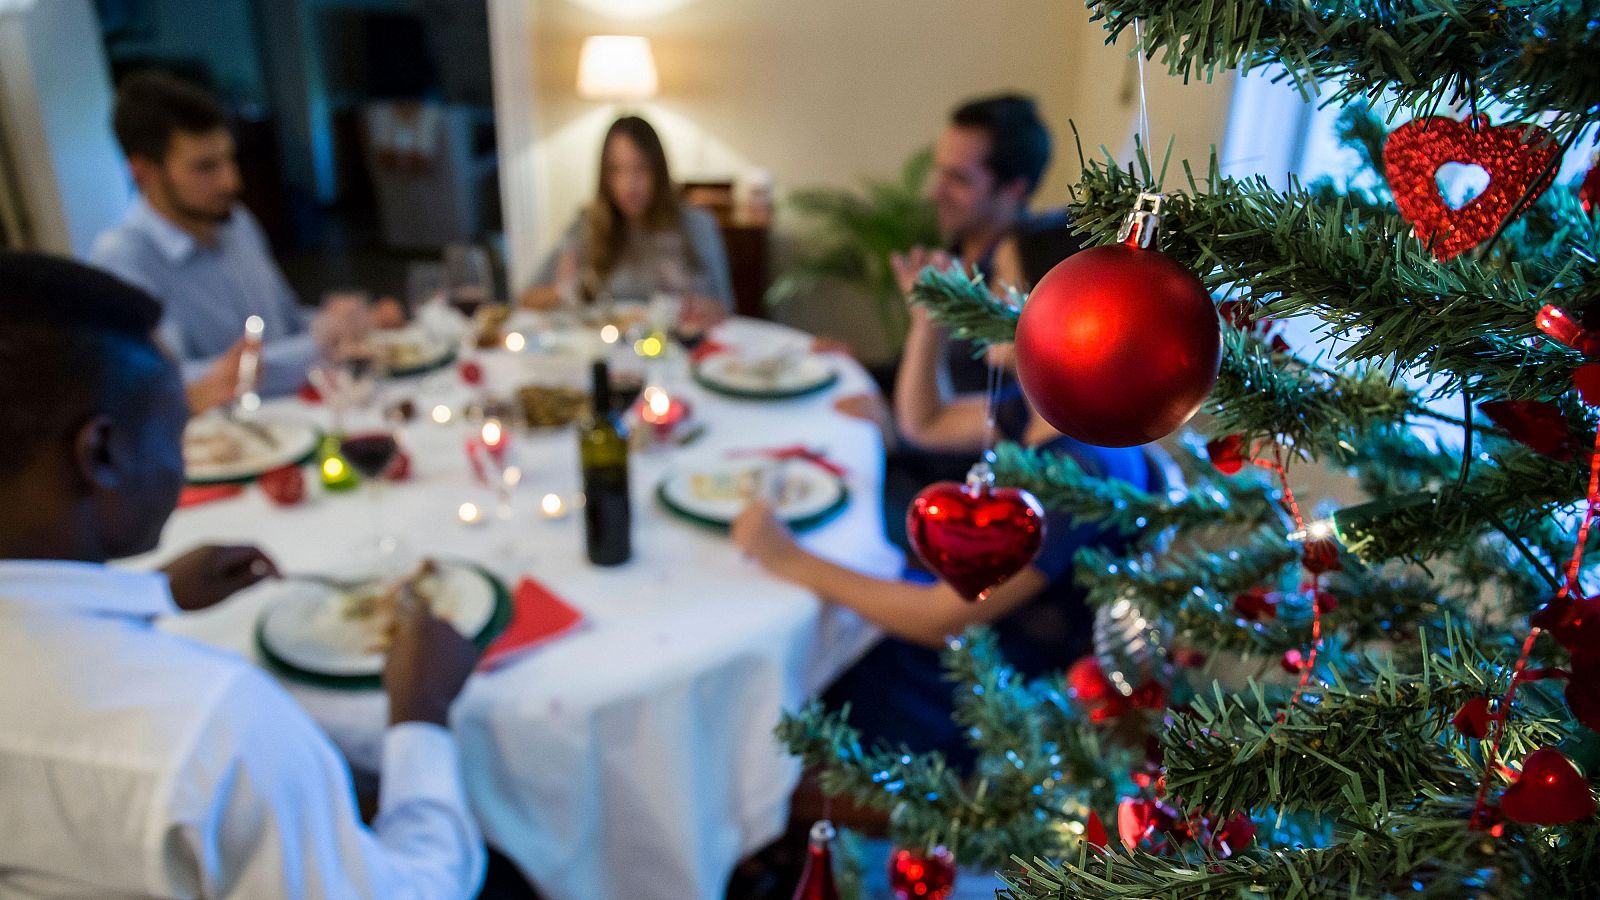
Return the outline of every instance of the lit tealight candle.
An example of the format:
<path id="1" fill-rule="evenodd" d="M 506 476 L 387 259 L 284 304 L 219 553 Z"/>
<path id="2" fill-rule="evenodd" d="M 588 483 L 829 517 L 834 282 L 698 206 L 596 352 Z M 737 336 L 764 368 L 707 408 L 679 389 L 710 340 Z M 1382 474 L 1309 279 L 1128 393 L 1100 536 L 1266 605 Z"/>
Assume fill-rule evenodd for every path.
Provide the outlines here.
<path id="1" fill-rule="evenodd" d="M 561 497 L 554 493 L 548 493 L 541 498 L 540 505 L 541 512 L 546 518 L 554 520 L 564 518 L 567 514 L 567 506 Z"/>
<path id="2" fill-rule="evenodd" d="M 666 347 L 662 339 L 654 335 L 650 335 L 636 341 L 634 345 L 635 353 L 641 357 L 652 358 L 660 356 Z"/>
<path id="3" fill-rule="evenodd" d="M 688 405 L 672 397 L 664 390 L 651 384 L 641 395 L 638 410 L 639 419 L 644 423 L 653 427 L 660 439 L 670 435 L 671 431 L 687 417 Z"/>
<path id="4" fill-rule="evenodd" d="M 600 336 L 602 341 L 607 344 L 615 344 L 620 338 L 621 333 L 617 325 L 607 324 L 600 329 Z"/>
<path id="5" fill-rule="evenodd" d="M 485 420 L 481 427 L 480 434 L 482 442 L 491 454 L 498 456 L 504 451 L 507 437 L 503 426 L 499 419 L 491 418 Z"/>
<path id="6" fill-rule="evenodd" d="M 480 524 L 484 518 L 483 510 L 474 502 L 464 502 L 458 507 L 457 516 L 460 522 L 467 525 L 473 525 Z"/>
<path id="7" fill-rule="evenodd" d="M 430 414 L 433 421 L 438 424 L 446 424 L 452 419 L 452 411 L 448 406 L 441 404 L 433 407 Z"/>
<path id="8" fill-rule="evenodd" d="M 507 350 L 513 352 L 520 352 L 524 350 L 526 346 L 526 339 L 524 335 L 519 332 L 511 332 L 505 336 L 504 343 Z"/>

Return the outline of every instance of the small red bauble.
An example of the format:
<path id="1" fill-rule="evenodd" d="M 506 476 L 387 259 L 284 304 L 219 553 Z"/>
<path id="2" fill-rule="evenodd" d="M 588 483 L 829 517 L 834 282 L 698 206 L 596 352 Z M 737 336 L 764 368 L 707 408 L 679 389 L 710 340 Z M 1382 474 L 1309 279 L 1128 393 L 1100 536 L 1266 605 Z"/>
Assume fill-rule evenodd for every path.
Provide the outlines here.
<path id="1" fill-rule="evenodd" d="M 1224 475 L 1233 475 L 1239 472 L 1247 461 L 1247 449 L 1244 434 L 1231 434 L 1209 441 L 1206 445 L 1206 452 L 1213 466 Z"/>
<path id="2" fill-rule="evenodd" d="M 1058 264 L 1041 279 L 1030 294 L 1017 324 L 1015 348 L 1019 382 L 1032 407 L 1057 430 L 1084 443 L 1108 447 L 1134 446 L 1161 439 L 1195 414 L 1216 381 L 1222 354 L 1217 312 L 1203 284 L 1192 272 L 1157 251 L 1117 244 L 1083 250 Z"/>
<path id="3" fill-rule="evenodd" d="M 899 848 L 891 855 L 889 867 L 889 883 L 896 900 L 944 900 L 953 892 L 956 876 L 955 858 L 946 848 L 940 846 L 925 854 Z"/>
<path id="4" fill-rule="evenodd" d="M 1300 650 L 1291 648 L 1282 654 L 1280 664 L 1284 671 L 1290 674 L 1298 674 L 1304 670 L 1306 663 L 1305 657 Z"/>
<path id="5" fill-rule="evenodd" d="M 305 476 L 298 466 L 286 466 L 265 473 L 259 477 L 259 483 L 263 491 L 272 502 L 281 506 L 295 505 L 304 500 L 306 493 Z"/>
<path id="6" fill-rule="evenodd" d="M 1327 539 L 1308 540 L 1302 547 L 1302 565 L 1308 572 L 1317 575 L 1332 571 L 1342 570 L 1338 546 L 1334 541 Z"/>
<path id="7" fill-rule="evenodd" d="M 1242 617 L 1250 620 L 1271 619 L 1276 618 L 1279 604 L 1281 600 L 1281 594 L 1258 587 L 1246 591 L 1236 596 L 1233 601 L 1235 612 Z"/>
<path id="8" fill-rule="evenodd" d="M 932 484 L 917 495 L 907 512 L 907 534 L 914 549 L 927 567 L 969 601 L 983 601 L 990 591 L 1030 564 L 1039 552 L 1046 528 L 1043 510 L 1030 493 L 1014 488 L 996 488 L 970 480 L 966 485 L 949 481 Z"/>
<path id="9" fill-rule="evenodd" d="M 1531 752 L 1524 760 L 1520 776 L 1501 796 L 1500 809 L 1508 819 L 1525 824 L 1556 825 L 1577 821 L 1595 815 L 1596 803 L 1587 781 L 1566 756 L 1553 748 L 1544 748 Z"/>
<path id="10" fill-rule="evenodd" d="M 1317 590 L 1313 591 L 1313 601 L 1318 612 L 1323 615 L 1328 615 L 1335 611 L 1338 607 L 1338 600 L 1333 594 L 1325 590 Z"/>
<path id="11" fill-rule="evenodd" d="M 1144 709 L 1157 710 L 1165 708 L 1168 697 L 1167 688 L 1159 682 L 1153 679 L 1148 679 L 1136 687 L 1128 699 L 1133 707 Z"/>
<path id="12" fill-rule="evenodd" d="M 1120 717 L 1127 712 L 1130 704 L 1128 698 L 1122 695 L 1102 670 L 1094 656 L 1083 656 L 1072 663 L 1067 672 L 1066 680 L 1072 695 L 1086 709 L 1091 722 L 1099 723 Z"/>
<path id="13" fill-rule="evenodd" d="M 1211 842 L 1213 848 L 1221 858 L 1226 859 L 1249 846 L 1255 838 L 1257 827 L 1250 817 L 1241 813 L 1224 822 L 1213 834 Z"/>
<path id="14" fill-rule="evenodd" d="M 462 362 L 458 367 L 459 374 L 463 382 L 470 386 L 477 386 L 482 384 L 484 377 L 483 367 L 475 361 L 468 360 Z"/>
<path id="15" fill-rule="evenodd" d="M 1388 136 L 1383 149 L 1384 172 L 1402 216 L 1413 225 L 1417 238 L 1427 245 L 1436 258 L 1444 261 L 1480 244 L 1494 234 L 1525 194 L 1530 205 L 1553 181 L 1559 147 L 1544 129 L 1531 125 L 1490 126 L 1488 116 L 1481 115 L 1466 122 L 1440 117 L 1418 118 L 1399 127 Z M 1452 209 L 1440 193 L 1436 175 L 1443 164 L 1452 163 L 1481 166 L 1491 177 L 1487 188 L 1459 208 Z"/>
<path id="16" fill-rule="evenodd" d="M 1475 739 L 1482 739 L 1487 735 L 1490 716 L 1488 698 L 1478 697 L 1465 702 L 1452 719 L 1452 725 L 1464 736 Z"/>

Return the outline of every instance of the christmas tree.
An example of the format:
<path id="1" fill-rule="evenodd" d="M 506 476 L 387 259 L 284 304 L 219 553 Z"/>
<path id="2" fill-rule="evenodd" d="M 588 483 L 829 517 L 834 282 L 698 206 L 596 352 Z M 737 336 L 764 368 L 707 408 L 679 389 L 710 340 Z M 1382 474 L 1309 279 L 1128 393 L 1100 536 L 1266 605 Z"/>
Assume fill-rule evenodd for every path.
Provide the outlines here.
<path id="1" fill-rule="evenodd" d="M 992 462 L 999 484 L 1028 489 L 1045 506 L 1141 536 L 1130 558 L 1081 553 L 1075 570 L 1097 612 L 1097 652 L 1056 679 L 1019 681 L 982 631 L 953 642 L 946 656 L 961 721 L 981 755 L 972 773 L 956 773 L 939 757 L 861 745 L 846 716 L 813 708 L 785 719 L 779 736 L 821 776 L 825 791 L 890 811 L 893 838 L 916 853 L 943 845 L 963 864 L 1002 870 L 1008 897 L 1600 897 L 1600 736 L 1600 602 L 1584 572 L 1600 470 L 1594 405 L 1600 397 L 1600 234 L 1600 183 L 1550 184 L 1562 158 L 1600 117 L 1600 2 L 1533 0 L 1089 0 L 1109 39 L 1142 39 L 1136 51 L 1188 78 L 1274 65 L 1309 98 L 1346 108 L 1340 128 L 1381 178 L 1272 188 L 1264 181 L 1190 172 L 1165 184 L 1146 160 L 1089 164 L 1074 190 L 1073 214 L 1091 244 L 1111 244 L 1143 193 L 1163 194 L 1159 251 L 1193 272 L 1217 301 L 1224 348 L 1204 438 L 1190 442 L 1184 491 L 1159 496 L 1091 477 L 1070 460 L 1002 444 Z M 965 273 L 925 271 L 914 296 L 958 335 L 992 343 L 1015 341 L 1024 297 L 998 298 Z M 1320 465 L 1351 472 L 1368 499 L 1308 521 L 1292 495 L 1296 474 Z M 1457 210 L 1440 200 L 1434 173 L 1446 161 L 1482 164 L 1491 186 Z M 1333 351 L 1308 359 L 1276 337 L 1274 320 L 1315 315 Z M 1394 110 L 1386 123 L 1367 105 Z"/>

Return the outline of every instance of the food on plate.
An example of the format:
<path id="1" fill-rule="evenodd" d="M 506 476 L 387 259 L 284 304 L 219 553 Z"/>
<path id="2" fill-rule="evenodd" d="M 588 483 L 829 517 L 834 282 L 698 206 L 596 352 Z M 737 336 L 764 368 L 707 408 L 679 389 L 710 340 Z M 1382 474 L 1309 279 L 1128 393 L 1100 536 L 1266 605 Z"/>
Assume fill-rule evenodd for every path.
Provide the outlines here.
<path id="1" fill-rule="evenodd" d="M 806 357 L 802 352 L 792 350 L 763 356 L 729 356 L 721 361 L 720 376 L 725 380 L 766 389 L 772 389 L 782 386 L 799 367 Z"/>
<path id="2" fill-rule="evenodd" d="M 271 452 L 274 448 L 270 441 L 271 433 L 264 425 L 248 427 L 219 416 L 207 416 L 191 420 L 183 435 L 182 449 L 186 466 L 191 468 L 230 465 Z"/>
<path id="3" fill-rule="evenodd" d="M 588 404 L 589 396 L 586 392 L 572 388 L 560 386 L 528 385 L 517 390 L 517 399 L 524 421 L 528 426 L 538 428 L 560 427 L 576 421 Z"/>
<path id="4" fill-rule="evenodd" d="M 756 466 L 744 468 L 692 473 L 689 480 L 690 493 L 698 500 L 713 503 L 749 499 L 763 496 L 772 497 L 767 488 L 773 477 L 772 467 Z M 781 507 L 802 501 L 812 493 L 813 486 L 810 481 L 785 474 L 778 488 L 774 505 Z"/>
<path id="5" fill-rule="evenodd" d="M 420 367 L 436 360 L 440 354 L 439 346 L 435 342 L 422 338 L 409 336 L 403 339 L 385 340 L 377 342 L 375 348 L 376 359 L 382 369 L 389 370 L 402 370 Z"/>
<path id="6" fill-rule="evenodd" d="M 448 619 L 454 612 L 455 601 L 445 590 L 438 562 L 426 558 L 415 569 L 398 579 L 374 580 L 342 594 L 338 599 L 340 616 L 344 619 L 360 625 L 365 647 L 369 652 L 385 652 L 392 641 L 398 613 L 403 603 L 425 603 L 434 616 Z"/>
<path id="7" fill-rule="evenodd" d="M 503 329 L 511 314 L 510 306 L 500 304 L 489 304 L 478 309 L 473 320 L 474 338 L 477 348 L 484 349 L 498 347 L 505 338 Z"/>

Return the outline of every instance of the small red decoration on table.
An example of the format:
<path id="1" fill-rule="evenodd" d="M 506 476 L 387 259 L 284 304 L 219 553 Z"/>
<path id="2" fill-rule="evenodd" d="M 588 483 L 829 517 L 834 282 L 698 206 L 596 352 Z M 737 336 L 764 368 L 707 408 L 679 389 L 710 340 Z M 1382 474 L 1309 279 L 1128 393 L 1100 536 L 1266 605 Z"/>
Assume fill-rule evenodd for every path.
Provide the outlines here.
<path id="1" fill-rule="evenodd" d="M 907 531 L 911 544 L 928 568 L 969 601 L 982 601 L 990 591 L 1030 564 L 1039 552 L 1045 533 L 1044 511 L 1030 493 L 1014 488 L 994 488 L 993 473 L 983 461 L 973 467 L 965 484 L 948 481 L 933 484 L 918 494 L 907 511 Z"/>
<path id="2" fill-rule="evenodd" d="M 1475 739 L 1483 739 L 1488 733 L 1490 715 L 1488 697 L 1478 697 L 1465 702 L 1452 719 L 1452 725 L 1464 736 Z"/>
<path id="3" fill-rule="evenodd" d="M 642 391 L 636 404 L 635 411 L 640 423 L 650 428 L 657 440 L 667 440 L 671 438 L 674 431 L 688 419 L 690 412 L 690 407 L 688 403 L 676 397 L 670 396 L 665 390 L 651 384 Z"/>
<path id="4" fill-rule="evenodd" d="M 941 845 L 925 855 L 906 849 L 898 849 L 891 855 L 889 869 L 889 883 L 896 900 L 945 900 L 953 890 L 956 877 L 956 865 L 953 855 Z"/>
<path id="5" fill-rule="evenodd" d="M 304 474 L 299 466 L 286 466 L 265 473 L 259 477 L 259 483 L 264 493 L 274 504 L 282 506 L 296 505 L 305 499 L 306 489 Z"/>
<path id="6" fill-rule="evenodd" d="M 1018 321 L 1015 344 L 1018 378 L 1031 405 L 1054 427 L 1077 440 L 1109 448 L 1149 443 L 1170 433 L 1193 416 L 1216 382 L 1221 358 L 1221 335 L 1216 309 L 1205 287 L 1193 273 L 1154 249 L 1161 195 L 1141 194 L 1136 208 L 1124 222 L 1118 243 L 1084 250 L 1056 265 L 1033 289 Z"/>
<path id="7" fill-rule="evenodd" d="M 836 829 L 830 821 L 824 819 L 816 822 L 810 830 L 807 860 L 791 900 L 838 900 L 839 895 L 832 868 L 831 846 L 837 835 Z"/>
<path id="8" fill-rule="evenodd" d="M 470 386 L 478 386 L 482 384 L 484 379 L 484 372 L 482 366 L 475 361 L 467 360 L 459 363 L 458 372 L 463 382 Z"/>
<path id="9" fill-rule="evenodd" d="M 384 479 L 394 482 L 404 482 L 410 479 L 412 468 L 412 462 L 410 457 L 404 450 L 398 450 L 390 464 L 383 474 Z"/>
<path id="10" fill-rule="evenodd" d="M 312 383 L 308 381 L 300 387 L 296 395 L 299 400 L 304 403 L 314 405 L 322 403 L 323 399 L 321 392 Z"/>
<path id="11" fill-rule="evenodd" d="M 1596 811 L 1596 802 L 1587 781 L 1568 758 L 1559 751 L 1551 748 L 1542 748 L 1531 753 L 1524 759 L 1521 774 L 1501 797 L 1500 810 L 1510 820 L 1525 824 L 1554 825 L 1569 823 L 1593 816 Z"/>
<path id="12" fill-rule="evenodd" d="M 1463 122 L 1441 117 L 1416 118 L 1391 132 L 1383 147 L 1384 172 L 1402 216 L 1413 225 L 1416 235 L 1439 260 L 1447 260 L 1486 241 L 1509 219 L 1518 203 L 1531 204 L 1553 182 L 1559 148 L 1546 130 L 1533 125 L 1490 126 L 1488 116 L 1480 115 Z M 1491 178 L 1482 192 L 1461 206 L 1453 209 L 1440 193 L 1436 173 L 1447 163 L 1480 166 Z"/>

